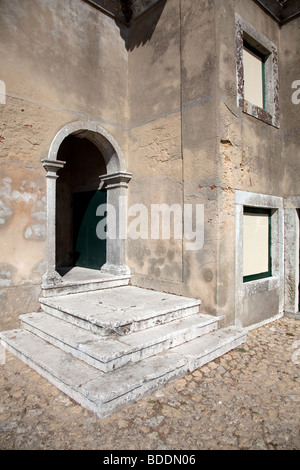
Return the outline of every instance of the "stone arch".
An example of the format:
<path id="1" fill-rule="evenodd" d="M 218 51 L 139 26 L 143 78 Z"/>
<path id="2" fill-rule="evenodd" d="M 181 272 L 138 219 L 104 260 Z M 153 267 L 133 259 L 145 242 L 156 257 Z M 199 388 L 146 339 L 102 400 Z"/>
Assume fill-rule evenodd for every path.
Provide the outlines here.
<path id="1" fill-rule="evenodd" d="M 108 230 L 106 254 L 106 264 L 102 267 L 101 271 L 117 275 L 129 275 L 130 271 L 125 262 L 125 244 L 127 229 L 126 212 L 127 202 L 127 187 L 132 175 L 126 171 L 126 165 L 124 155 L 118 143 L 111 134 L 96 122 L 92 121 L 76 121 L 65 125 L 55 136 L 52 142 L 49 150 L 47 159 L 41 160 L 47 172 L 47 234 L 46 257 L 46 272 L 43 277 L 43 284 L 47 287 L 62 282 L 62 280 L 56 269 L 56 180 L 59 176 L 59 169 L 63 168 L 65 163 L 57 159 L 59 149 L 65 138 L 71 135 L 81 138 L 85 138 L 91 141 L 100 151 L 105 161 L 107 172 L 105 175 L 98 175 L 99 181 L 107 188 L 107 202 L 108 206 L 114 206 L 117 218 L 114 233 L 117 233 L 117 237 L 110 238 L 109 233 L 109 225 Z"/>
<path id="2" fill-rule="evenodd" d="M 73 135 L 79 138 L 86 138 L 93 142 L 103 155 L 107 168 L 107 173 L 110 174 L 118 172 L 126 172 L 126 165 L 124 155 L 119 145 L 112 135 L 95 121 L 75 121 L 77 122 L 72 122 L 64 126 L 55 136 L 51 144 L 48 155 L 48 161 L 57 160 L 57 156 L 60 146 L 65 138 L 70 135 Z"/>

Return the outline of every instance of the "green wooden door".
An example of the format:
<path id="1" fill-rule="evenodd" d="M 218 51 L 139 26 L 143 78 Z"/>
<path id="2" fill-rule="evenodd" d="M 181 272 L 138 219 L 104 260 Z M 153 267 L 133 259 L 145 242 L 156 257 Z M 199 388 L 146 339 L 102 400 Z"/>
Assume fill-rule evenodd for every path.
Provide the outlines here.
<path id="1" fill-rule="evenodd" d="M 98 191 L 81 192 L 81 193 L 73 193 L 73 241 L 74 265 L 76 266 L 99 270 L 106 263 L 106 240 L 101 240 L 97 237 L 96 230 L 97 225 L 102 217 L 96 216 L 96 212 L 99 205 L 106 204 L 106 191 Z"/>

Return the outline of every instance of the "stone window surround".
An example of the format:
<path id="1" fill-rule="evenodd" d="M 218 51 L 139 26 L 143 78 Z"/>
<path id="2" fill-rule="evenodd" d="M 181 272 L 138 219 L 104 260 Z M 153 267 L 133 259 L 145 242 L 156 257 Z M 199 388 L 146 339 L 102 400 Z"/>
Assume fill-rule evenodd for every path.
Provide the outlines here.
<path id="1" fill-rule="evenodd" d="M 297 212 L 300 208 L 300 196 L 286 198 L 285 203 L 285 312 L 294 314 L 299 312 L 299 282 L 300 278 L 299 271 L 299 216 Z"/>
<path id="2" fill-rule="evenodd" d="M 267 38 L 237 14 L 235 15 L 236 27 L 236 58 L 237 66 L 236 70 L 237 76 L 237 104 L 244 112 L 273 126 L 278 128 L 280 127 L 279 104 L 279 90 L 278 67 L 278 60 L 277 47 Z M 243 49 L 244 39 L 260 52 L 266 57 L 265 64 L 265 105 L 266 109 L 263 109 L 250 103 L 244 99 L 244 79 L 243 56 Z"/>
<path id="3" fill-rule="evenodd" d="M 279 197 L 237 190 L 235 191 L 236 220 L 236 243 L 235 266 L 236 290 L 236 326 L 241 323 L 239 315 L 243 310 L 243 301 L 245 297 L 251 296 L 261 292 L 272 291 L 276 289 L 280 289 L 280 299 L 279 312 L 282 313 L 284 306 L 284 207 L 283 198 Z M 243 283 L 243 222 L 244 206 L 259 208 L 272 209 L 272 276 L 270 277 Z"/>
<path id="4" fill-rule="evenodd" d="M 42 163 L 47 172 L 46 179 L 47 203 L 47 229 L 46 252 L 46 272 L 43 277 L 43 286 L 48 287 L 61 283 L 62 279 L 56 270 L 56 179 L 60 176 L 56 173 L 64 166 L 65 162 L 57 160 L 57 156 L 59 148 L 64 139 L 69 135 L 75 135 L 80 138 L 87 138 L 95 144 L 101 152 L 105 161 L 107 169 L 107 174 L 103 175 L 99 175 L 99 186 L 101 182 L 107 190 L 107 203 L 119 208 L 118 213 L 120 218 L 117 222 L 121 226 L 126 228 L 127 220 L 127 188 L 132 175 L 126 171 L 125 159 L 122 151 L 118 144 L 111 134 L 94 121 L 76 121 L 68 124 L 61 129 L 54 138 L 50 147 L 47 159 L 42 160 Z M 106 264 L 102 267 L 101 271 L 115 275 L 130 275 L 130 269 L 126 264 L 125 239 L 111 239 L 107 238 Z M 122 207 L 119 206 L 121 200 Z"/>

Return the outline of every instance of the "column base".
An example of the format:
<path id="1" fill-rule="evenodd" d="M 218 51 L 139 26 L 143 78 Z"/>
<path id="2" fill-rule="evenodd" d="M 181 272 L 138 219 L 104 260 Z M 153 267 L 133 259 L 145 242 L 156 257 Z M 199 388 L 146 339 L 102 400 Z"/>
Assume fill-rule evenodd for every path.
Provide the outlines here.
<path id="1" fill-rule="evenodd" d="M 130 276 L 131 272 L 128 266 L 124 265 L 115 265 L 106 263 L 106 264 L 102 266 L 101 271 L 101 272 L 110 274 L 118 276 L 125 275 Z"/>
<path id="2" fill-rule="evenodd" d="M 53 272 L 48 272 L 43 275 L 42 278 L 42 287 L 49 287 L 57 285 L 62 283 L 63 282 L 61 276 L 55 271 L 51 271 Z"/>

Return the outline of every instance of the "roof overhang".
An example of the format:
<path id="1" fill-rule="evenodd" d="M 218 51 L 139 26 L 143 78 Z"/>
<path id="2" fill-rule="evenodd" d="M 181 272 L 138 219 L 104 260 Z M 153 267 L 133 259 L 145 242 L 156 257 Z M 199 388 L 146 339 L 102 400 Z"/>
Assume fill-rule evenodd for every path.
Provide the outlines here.
<path id="1" fill-rule="evenodd" d="M 286 23 L 294 19 L 300 15 L 300 4 L 299 0 L 253 0 L 260 6 L 269 14 L 280 24 Z"/>
<path id="2" fill-rule="evenodd" d="M 100 10 L 113 18 L 117 21 L 128 26 L 147 11 L 162 1 L 163 0 L 83 0 L 86 2 Z M 299 0 L 252 0 L 257 4 L 266 12 L 274 18 L 280 25 L 292 20 L 300 14 L 300 4 Z"/>
<path id="3" fill-rule="evenodd" d="M 85 2 L 90 4 L 113 18 L 117 21 L 124 24 L 129 25 L 139 17 L 154 6 L 163 0 L 84 0 Z"/>

